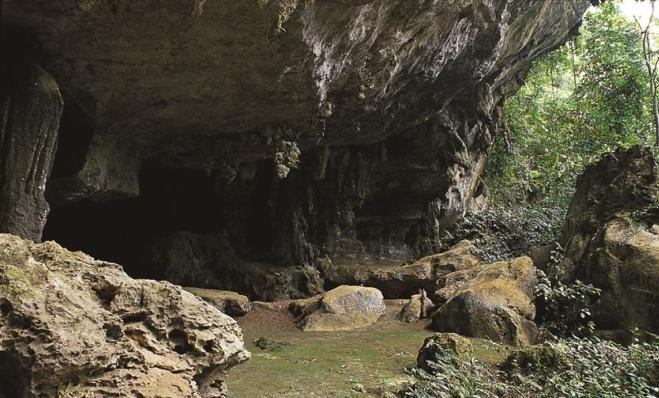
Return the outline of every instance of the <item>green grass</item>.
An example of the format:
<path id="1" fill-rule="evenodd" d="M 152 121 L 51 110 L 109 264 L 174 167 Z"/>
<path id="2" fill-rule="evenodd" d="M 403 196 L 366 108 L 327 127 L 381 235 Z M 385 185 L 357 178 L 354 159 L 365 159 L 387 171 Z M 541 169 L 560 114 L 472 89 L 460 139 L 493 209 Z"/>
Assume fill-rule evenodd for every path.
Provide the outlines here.
<path id="1" fill-rule="evenodd" d="M 374 397 L 387 396 L 384 392 L 394 390 L 409 379 L 404 369 L 415 365 L 417 353 L 425 338 L 432 333 L 421 323 L 406 324 L 399 321 L 393 315 L 399 308 L 391 310 L 389 315 L 375 325 L 359 331 L 326 333 L 301 332 L 285 322 L 287 318 L 279 316 L 275 319 L 260 319 L 258 314 L 249 313 L 250 321 L 240 323 L 244 331 L 247 350 L 252 352 L 252 359 L 230 370 L 226 380 L 231 398 L 317 397 Z M 473 340 L 475 354 L 485 363 L 499 363 L 507 354 L 507 349 L 479 340 Z M 252 341 L 261 336 L 291 344 L 278 351 L 260 350 Z"/>

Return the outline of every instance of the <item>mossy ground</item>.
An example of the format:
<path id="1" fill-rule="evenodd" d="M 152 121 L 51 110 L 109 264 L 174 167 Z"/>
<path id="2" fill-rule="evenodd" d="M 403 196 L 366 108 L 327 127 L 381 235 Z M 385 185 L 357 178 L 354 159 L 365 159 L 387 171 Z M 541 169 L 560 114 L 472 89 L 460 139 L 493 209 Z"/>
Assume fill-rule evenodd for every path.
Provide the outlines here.
<path id="1" fill-rule="evenodd" d="M 271 310 L 257 306 L 247 315 L 239 320 L 244 334 L 246 345 L 253 355 L 249 361 L 229 371 L 227 382 L 231 398 L 324 397 L 376 397 L 387 396 L 384 392 L 394 390 L 407 380 L 405 368 L 415 365 L 417 353 L 424 340 L 432 331 L 426 329 L 428 322 L 404 323 L 396 319 L 403 302 L 389 300 L 387 314 L 377 323 L 367 328 L 350 332 L 301 332 L 296 328 L 292 317 L 285 309 Z M 508 353 L 508 348 L 480 340 L 473 339 L 474 355 L 484 362 L 494 364 L 503 361 Z M 275 351 L 262 350 L 254 345 L 254 341 L 260 337 L 266 337 L 273 340 L 286 342 L 291 344 Z"/>

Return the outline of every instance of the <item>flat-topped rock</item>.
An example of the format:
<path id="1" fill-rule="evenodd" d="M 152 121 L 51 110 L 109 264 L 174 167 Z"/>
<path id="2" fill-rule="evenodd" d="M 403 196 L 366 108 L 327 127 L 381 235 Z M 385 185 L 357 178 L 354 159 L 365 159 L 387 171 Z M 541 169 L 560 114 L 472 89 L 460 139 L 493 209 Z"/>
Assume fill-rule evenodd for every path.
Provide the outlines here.
<path id="1" fill-rule="evenodd" d="M 185 290 L 198 296 L 210 303 L 224 313 L 231 316 L 241 316 L 247 314 L 251 309 L 251 305 L 247 296 L 235 292 L 219 290 L 207 289 L 191 287 L 184 287 Z"/>

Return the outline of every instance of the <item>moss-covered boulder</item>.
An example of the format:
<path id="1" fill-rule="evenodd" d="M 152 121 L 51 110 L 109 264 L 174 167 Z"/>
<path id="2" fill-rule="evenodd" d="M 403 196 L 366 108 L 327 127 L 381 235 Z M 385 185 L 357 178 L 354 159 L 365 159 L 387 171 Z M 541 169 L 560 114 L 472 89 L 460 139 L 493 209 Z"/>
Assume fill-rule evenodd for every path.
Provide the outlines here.
<path id="1" fill-rule="evenodd" d="M 225 393 L 222 371 L 249 358 L 249 353 L 244 349 L 241 331 L 235 321 L 199 298 L 170 283 L 150 280 L 135 280 L 127 276 L 119 265 L 98 261 L 82 253 L 72 253 L 51 242 L 36 244 L 11 235 L 0 235 L 0 391 L 7 397 L 48 397 L 67 398 L 90 397 L 222 397 Z"/>
<path id="2" fill-rule="evenodd" d="M 477 273 L 456 289 L 449 299 L 433 316 L 431 329 L 442 332 L 453 332 L 467 336 L 485 338 L 498 342 L 514 345 L 530 345 L 537 339 L 537 328 L 533 322 L 535 315 L 535 307 L 533 303 L 533 291 L 536 281 L 536 272 L 530 257 L 521 257 L 509 262 L 504 261 L 478 267 Z"/>
<path id="3" fill-rule="evenodd" d="M 629 330 L 637 328 L 659 333 L 659 227 L 659 172 L 652 148 L 637 146 L 627 149 L 619 149 L 602 157 L 599 161 L 587 167 L 577 180 L 576 191 L 567 215 L 564 240 L 566 273 L 564 279 L 570 281 L 577 279 L 601 289 L 601 295 L 592 308 L 593 318 L 598 328 Z"/>
<path id="4" fill-rule="evenodd" d="M 427 371 L 433 371 L 431 364 L 435 359 L 440 350 L 448 350 L 454 353 L 459 359 L 467 360 L 471 357 L 472 351 L 472 346 L 470 341 L 466 338 L 454 333 L 436 333 L 426 338 L 423 345 L 420 350 L 417 357 L 417 365 L 418 367 Z"/>
<path id="5" fill-rule="evenodd" d="M 520 370 L 524 372 L 531 372 L 539 370 L 553 369 L 556 370 L 569 366 L 569 357 L 571 354 L 568 347 L 561 343 L 544 343 L 544 344 L 527 347 L 510 353 L 501 367 L 507 370 Z"/>
<path id="6" fill-rule="evenodd" d="M 342 285 L 319 296 L 293 303 L 290 308 L 293 313 L 297 315 L 297 324 L 304 331 L 334 331 L 351 330 L 366 327 L 376 322 L 384 313 L 386 309 L 382 294 L 378 289 L 366 287 Z"/>
<path id="7" fill-rule="evenodd" d="M 659 332 L 659 228 L 647 228 L 628 217 L 620 217 L 611 221 L 604 226 L 591 242 L 591 255 L 577 271 L 580 278 L 601 289 L 602 293 L 592 307 L 593 316 L 599 328 L 629 330 L 636 328 L 655 332 Z"/>
<path id="8" fill-rule="evenodd" d="M 218 290 L 206 289 L 190 287 L 184 287 L 185 290 L 203 299 L 211 304 L 227 315 L 234 316 L 242 316 L 248 313 L 251 309 L 251 305 L 248 297 L 235 292 Z"/>

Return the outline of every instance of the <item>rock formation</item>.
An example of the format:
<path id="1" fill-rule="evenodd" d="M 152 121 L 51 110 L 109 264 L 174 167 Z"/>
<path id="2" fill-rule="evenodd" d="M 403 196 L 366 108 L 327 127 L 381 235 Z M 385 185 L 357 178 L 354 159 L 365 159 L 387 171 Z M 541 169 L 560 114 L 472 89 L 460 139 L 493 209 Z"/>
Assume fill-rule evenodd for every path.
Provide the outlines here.
<path id="1" fill-rule="evenodd" d="M 452 332 L 467 336 L 485 338 L 498 342 L 517 346 L 535 343 L 539 332 L 533 321 L 535 317 L 535 306 L 533 302 L 533 295 L 536 282 L 536 271 L 530 258 L 521 257 L 509 262 L 499 262 L 473 268 L 474 274 L 466 281 L 457 286 L 447 302 L 433 314 L 431 329 L 443 332 Z"/>
<path id="2" fill-rule="evenodd" d="M 437 280 L 450 273 L 460 270 L 464 270 L 480 265 L 480 259 L 474 254 L 475 249 L 469 241 L 461 241 L 449 250 L 445 252 L 424 257 L 408 265 L 385 265 L 365 264 L 358 262 L 347 264 L 338 261 L 322 264 L 321 269 L 327 283 L 336 285 L 343 284 L 356 284 L 378 288 L 386 298 L 406 298 L 420 289 L 434 290 Z"/>
<path id="3" fill-rule="evenodd" d="M 168 397 L 172 398 L 187 397 L 219 398 L 226 396 L 221 371 L 249 359 L 249 353 L 244 350 L 241 331 L 235 321 L 195 296 L 167 282 L 130 279 L 117 264 L 97 261 L 81 253 L 70 252 L 51 242 L 37 244 L 3 233 L 0 237 L 0 398 L 27 397 Z"/>
<path id="4" fill-rule="evenodd" d="M 368 326 L 376 322 L 384 314 L 386 309 L 381 292 L 374 288 L 342 285 L 322 295 L 291 303 L 290 310 L 296 315 L 298 326 L 304 331 L 319 331 L 323 332 L 351 330 Z"/>
<path id="5" fill-rule="evenodd" d="M 27 62 L 19 62 L 12 64 L 3 60 L 0 70 L 0 232 L 16 234 L 36 241 L 40 240 L 49 210 L 49 206 L 45 198 L 45 188 L 54 161 L 57 137 L 63 104 L 58 86 L 53 77 L 37 65 Z"/>
<path id="6" fill-rule="evenodd" d="M 579 23 L 589 1 L 467 0 L 444 1 L 362 0 L 228 0 L 194 1 L 4 0 L 2 14 L 5 43 L 20 37 L 29 56 L 51 74 L 63 92 L 64 105 L 56 158 L 45 196 L 53 206 L 45 231 L 46 237 L 99 257 L 121 262 L 132 275 L 166 278 L 159 268 L 144 270 L 144 253 L 162 238 L 179 232 L 220 236 L 241 261 L 282 266 L 314 265 L 322 257 L 404 261 L 437 251 L 439 232 L 464 214 L 483 205 L 487 193 L 480 178 L 486 153 L 499 122 L 502 101 L 519 87 L 533 60 L 561 44 Z M 217 283 L 206 287 L 227 289 L 223 278 L 240 271 L 242 262 L 228 269 L 226 260 L 204 265 Z M 43 200 L 24 202 L 31 214 L 43 215 Z M 41 220 L 31 231 L 13 231 L 36 240 Z M 39 177 L 46 175 L 47 155 L 40 164 Z M 14 211 L 2 204 L 0 219 Z M 5 186 L 15 194 L 23 187 Z M 202 278 L 189 282 L 200 286 Z"/>
<path id="7" fill-rule="evenodd" d="M 234 292 L 213 290 L 209 289 L 195 288 L 188 287 L 183 289 L 203 299 L 211 304 L 222 312 L 230 316 L 242 316 L 248 313 L 251 309 L 251 305 L 249 299 L 245 296 Z"/>
<path id="8" fill-rule="evenodd" d="M 620 149 L 613 153 L 605 156 L 598 162 L 587 167 L 577 181 L 577 189 L 567 215 L 565 242 L 566 279 L 577 279 L 601 289 L 602 293 L 593 308 L 593 316 L 598 328 L 630 330 L 637 327 L 649 331 L 659 332 L 659 239 L 659 178 L 652 149 L 637 146 L 626 150 Z"/>

